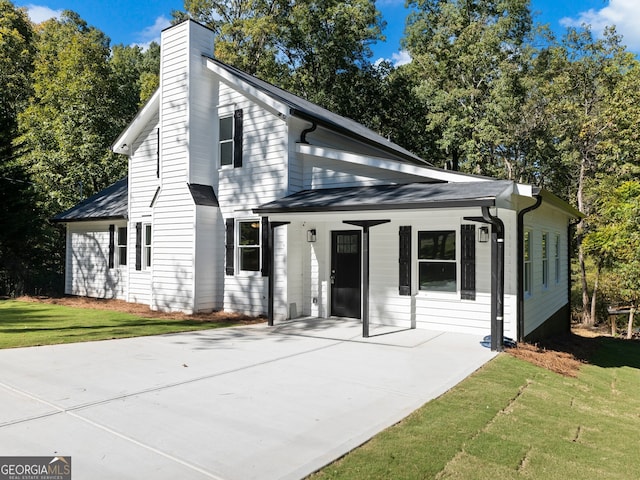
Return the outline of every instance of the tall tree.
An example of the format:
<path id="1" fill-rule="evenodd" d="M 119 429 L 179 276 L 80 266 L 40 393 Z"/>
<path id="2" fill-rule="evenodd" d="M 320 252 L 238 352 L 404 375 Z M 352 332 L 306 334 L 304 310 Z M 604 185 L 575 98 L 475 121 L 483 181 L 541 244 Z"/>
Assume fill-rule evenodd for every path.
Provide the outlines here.
<path id="1" fill-rule="evenodd" d="M 41 190 L 45 211 L 53 214 L 71 206 L 83 198 L 96 192 L 126 173 L 126 161 L 109 151 L 109 146 L 122 127 L 118 93 L 111 78 L 109 39 L 101 32 L 85 23 L 76 13 L 65 11 L 60 20 L 52 19 L 42 24 L 38 33 L 34 74 L 34 94 L 24 112 L 19 116 L 21 159 L 29 169 L 33 180 Z"/>
<path id="2" fill-rule="evenodd" d="M 586 216 L 578 223 L 576 231 L 583 309 L 583 324 L 593 324 L 588 285 L 583 240 L 589 229 L 589 216 L 595 214 L 593 206 L 594 186 L 602 180 L 601 176 L 612 159 L 606 156 L 608 141 L 615 132 L 615 122 L 609 112 L 609 104 L 617 87 L 632 64 L 632 58 L 621 44 L 614 29 L 608 29 L 602 39 L 595 39 L 587 26 L 582 29 L 569 29 L 560 45 L 554 46 L 554 61 L 548 65 L 553 72 L 552 81 L 545 87 L 548 100 L 547 114 L 554 118 L 554 136 L 558 142 L 563 161 L 572 174 L 571 193 L 580 212 Z"/>
<path id="3" fill-rule="evenodd" d="M 26 105 L 32 90 L 31 79 L 35 49 L 33 43 L 33 30 L 25 11 L 17 8 L 10 1 L 0 0 L 0 226 L 0 294 L 21 294 L 28 286 L 37 235 L 33 232 L 38 230 L 39 222 L 38 213 L 34 208 L 34 190 L 27 172 L 16 160 L 12 143 L 17 134 L 17 115 Z"/>
<path id="4" fill-rule="evenodd" d="M 415 0 L 408 3 L 414 9 L 408 18 L 403 43 L 413 58 L 411 67 L 419 84 L 417 94 L 426 104 L 428 110 L 424 122 L 425 129 L 439 138 L 437 142 L 441 156 L 454 169 L 460 168 L 471 172 L 501 176 L 514 176 L 506 162 L 519 152 L 512 146 L 514 133 L 508 128 L 518 116 L 518 106 L 524 102 L 521 76 L 525 70 L 525 45 L 532 28 L 532 23 L 528 0 Z"/>

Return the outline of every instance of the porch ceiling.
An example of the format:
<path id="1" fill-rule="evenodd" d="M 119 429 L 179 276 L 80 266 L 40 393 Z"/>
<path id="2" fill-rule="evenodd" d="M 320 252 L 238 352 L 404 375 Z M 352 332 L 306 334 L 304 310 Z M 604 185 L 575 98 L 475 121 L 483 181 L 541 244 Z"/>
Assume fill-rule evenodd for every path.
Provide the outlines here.
<path id="1" fill-rule="evenodd" d="M 389 210 L 466 207 L 471 206 L 494 206 L 496 198 L 515 185 L 510 181 L 483 181 L 466 183 L 416 183 L 396 185 L 384 185 L 306 190 L 301 191 L 255 208 L 254 212 L 259 214 L 321 212 L 351 212 L 377 210 Z"/>

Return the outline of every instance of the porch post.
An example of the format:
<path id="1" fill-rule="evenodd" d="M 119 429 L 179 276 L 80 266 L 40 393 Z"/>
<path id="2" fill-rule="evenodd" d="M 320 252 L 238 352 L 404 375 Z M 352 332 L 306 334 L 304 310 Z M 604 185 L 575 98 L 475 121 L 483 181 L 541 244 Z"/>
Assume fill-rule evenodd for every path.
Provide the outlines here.
<path id="1" fill-rule="evenodd" d="M 362 312 L 363 338 L 369 338 L 369 332 L 369 263 L 369 228 L 378 225 L 390 222 L 390 220 L 370 220 L 368 221 L 342 221 L 346 224 L 362 227 L 363 231 L 362 262 Z"/>
<path id="2" fill-rule="evenodd" d="M 491 264 L 492 290 L 492 298 L 491 341 L 491 351 L 504 351 L 504 223 L 497 217 L 490 214 L 489 207 L 481 207 L 483 220 L 492 225 L 492 232 L 491 236 L 492 244 L 492 260 Z"/>
<path id="3" fill-rule="evenodd" d="M 266 256 L 269 260 L 269 265 L 267 269 L 268 277 L 268 311 L 267 313 L 268 323 L 269 327 L 274 325 L 274 300 L 275 278 L 275 249 L 273 248 L 274 244 L 274 231 L 277 227 L 289 224 L 291 222 L 268 222 L 268 238 L 267 245 L 264 246 L 268 251 Z"/>

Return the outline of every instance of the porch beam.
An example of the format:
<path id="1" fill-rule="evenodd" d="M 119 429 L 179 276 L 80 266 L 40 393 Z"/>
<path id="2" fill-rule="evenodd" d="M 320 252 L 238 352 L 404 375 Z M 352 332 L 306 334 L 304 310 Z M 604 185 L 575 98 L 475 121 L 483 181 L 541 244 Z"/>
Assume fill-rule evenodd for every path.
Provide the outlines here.
<path id="1" fill-rule="evenodd" d="M 384 220 L 343 221 L 343 223 L 363 228 L 362 265 L 362 314 L 363 338 L 369 338 L 369 282 L 370 263 L 369 255 L 369 229 L 372 227 L 390 222 L 389 218 Z"/>
<path id="2" fill-rule="evenodd" d="M 268 310 L 267 314 L 268 322 L 268 326 L 274 326 L 274 300 L 275 278 L 275 260 L 274 237 L 274 232 L 276 228 L 291 223 L 282 221 L 280 222 L 269 222 L 268 235 L 268 241 L 266 247 L 268 250 L 268 257 L 270 260 L 270 267 L 268 271 Z"/>

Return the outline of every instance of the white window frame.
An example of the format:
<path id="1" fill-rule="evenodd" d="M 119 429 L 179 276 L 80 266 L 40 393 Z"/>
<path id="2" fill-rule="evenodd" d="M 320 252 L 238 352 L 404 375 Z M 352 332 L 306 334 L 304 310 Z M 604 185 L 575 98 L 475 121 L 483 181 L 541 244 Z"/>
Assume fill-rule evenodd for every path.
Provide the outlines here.
<path id="1" fill-rule="evenodd" d="M 152 227 L 151 223 L 143 223 L 142 228 L 142 270 L 151 270 L 152 250 Z M 147 229 L 149 234 L 147 236 Z"/>
<path id="2" fill-rule="evenodd" d="M 542 232 L 541 241 L 541 253 L 542 275 L 542 285 L 544 289 L 548 288 L 549 284 L 549 236 L 548 232 Z"/>
<path id="3" fill-rule="evenodd" d="M 226 168 L 230 167 L 233 168 L 234 154 L 234 141 L 235 129 L 233 111 L 228 114 L 223 114 L 219 115 L 218 128 L 218 148 L 219 168 Z M 231 121 L 231 134 L 229 138 L 222 139 L 222 121 Z M 223 156 L 222 152 L 223 148 L 223 145 L 229 145 L 231 150 L 230 153 L 230 157 L 228 163 L 223 163 Z"/>
<path id="4" fill-rule="evenodd" d="M 416 238 L 417 254 L 416 252 L 417 266 L 416 276 L 417 278 L 417 287 L 416 291 L 420 294 L 427 294 L 433 297 L 437 297 L 441 296 L 447 298 L 451 298 L 451 296 L 458 296 L 460 288 L 460 270 L 459 261 L 460 257 L 459 246 L 460 245 L 458 228 L 443 228 L 441 229 L 422 229 L 417 231 Z M 455 290 L 443 290 L 422 288 L 420 281 L 420 268 L 422 264 L 427 264 L 430 263 L 445 263 L 454 265 L 455 279 Z M 434 233 L 437 232 L 453 232 L 454 246 L 454 259 L 441 259 L 435 258 L 431 259 L 425 258 L 420 258 L 420 234 L 425 233 Z"/>
<path id="5" fill-rule="evenodd" d="M 525 297 L 529 297 L 533 295 L 532 284 L 533 277 L 532 272 L 532 256 L 531 252 L 532 240 L 532 234 L 531 230 L 525 230 L 523 236 L 523 288 Z"/>
<path id="6" fill-rule="evenodd" d="M 555 278 L 556 284 L 559 284 L 561 279 L 560 271 L 561 267 L 560 258 L 560 252 L 561 238 L 560 234 L 556 234 L 555 237 L 554 254 L 555 274 Z"/>
<path id="7" fill-rule="evenodd" d="M 262 227 L 260 218 L 250 218 L 248 219 L 238 219 L 236 222 L 235 243 L 236 257 L 237 272 L 243 275 L 260 275 L 262 266 L 262 249 L 263 247 L 261 243 L 262 237 Z M 253 228 L 257 228 L 257 244 L 242 244 L 242 224 L 251 224 Z M 243 249 L 257 249 L 257 269 L 243 269 Z M 254 223 L 257 227 L 253 227 Z"/>
<path id="8" fill-rule="evenodd" d="M 117 267 L 126 267 L 128 259 L 127 258 L 128 231 L 127 226 L 116 226 L 116 249 L 117 253 L 116 258 L 116 263 Z"/>

